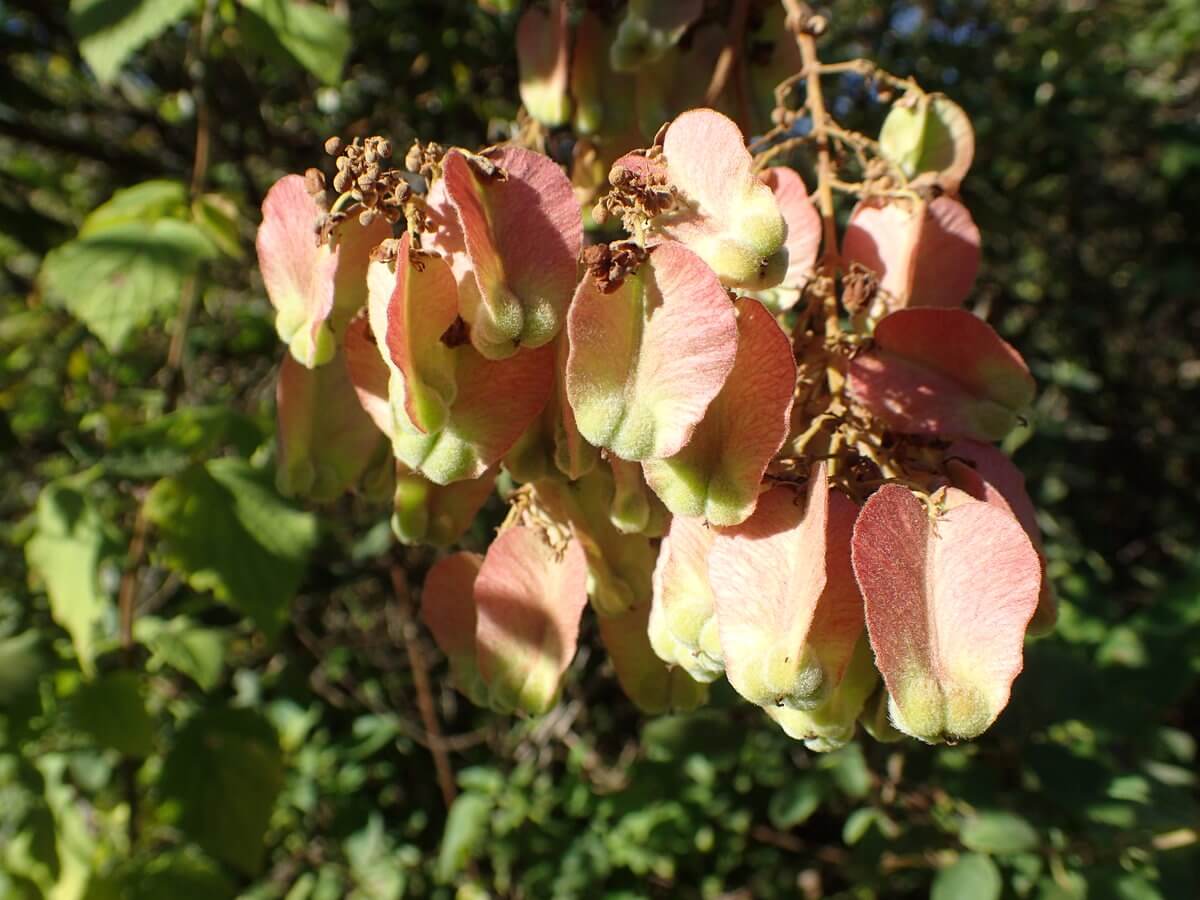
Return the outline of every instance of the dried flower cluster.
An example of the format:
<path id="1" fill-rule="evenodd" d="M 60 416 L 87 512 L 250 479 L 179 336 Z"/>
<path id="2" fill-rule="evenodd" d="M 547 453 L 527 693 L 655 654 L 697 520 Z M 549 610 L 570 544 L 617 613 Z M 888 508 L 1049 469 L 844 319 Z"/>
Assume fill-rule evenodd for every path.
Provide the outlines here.
<path id="1" fill-rule="evenodd" d="M 876 141 L 839 129 L 813 95 L 797 110 L 784 103 L 800 78 L 781 84 L 772 129 L 748 148 L 736 123 L 720 111 L 695 107 L 675 116 L 648 146 L 612 156 L 605 190 L 536 151 L 542 130 L 478 153 L 428 144 L 406 155 L 406 172 L 384 167 L 392 148 L 379 138 L 327 148 L 337 157 L 336 200 L 326 207 L 323 182 L 287 175 L 266 196 L 258 242 L 260 264 L 288 353 L 279 378 L 280 480 L 287 491 L 326 501 L 396 465 L 394 529 L 403 541 L 451 545 L 469 525 L 503 473 L 510 513 L 485 555 L 454 552 L 435 563 L 424 586 L 422 612 L 465 695 L 499 710 L 544 713 L 556 700 L 589 601 L 625 693 L 646 710 L 694 707 L 718 677 L 815 750 L 850 741 L 858 722 L 881 740 L 904 733 L 929 742 L 974 737 L 989 726 L 1007 703 L 1027 630 L 1054 622 L 1035 516 L 1018 471 L 993 444 L 1020 422 L 1034 395 L 1033 380 L 1018 353 L 962 305 L 979 267 L 979 233 L 957 193 L 974 154 L 970 123 L 957 105 L 862 65 L 865 73 L 899 95 Z M 597 134 L 611 111 L 604 77 L 658 65 L 700 13 L 697 3 L 633 4 L 609 38 L 590 17 L 570 26 L 564 3 L 528 12 L 521 26 L 522 96 L 539 129 L 567 124 L 574 109 L 578 134 Z M 777 163 L 802 144 L 820 148 L 820 190 L 859 198 L 840 239 L 826 198 L 816 206 L 798 172 Z M 584 218 L 613 232 L 585 243 Z M 803 73 L 811 94 L 822 73 L 815 62 Z M 575 147 L 594 163 L 598 141 Z M 810 41 L 813 23 L 791 22 Z M 836 177 L 856 165 L 860 182 Z"/>

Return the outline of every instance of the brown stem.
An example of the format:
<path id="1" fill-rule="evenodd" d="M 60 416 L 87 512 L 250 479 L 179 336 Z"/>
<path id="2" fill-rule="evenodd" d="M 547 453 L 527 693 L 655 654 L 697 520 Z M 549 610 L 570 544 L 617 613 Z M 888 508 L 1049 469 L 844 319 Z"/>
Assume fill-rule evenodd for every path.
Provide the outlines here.
<path id="1" fill-rule="evenodd" d="M 399 618 L 398 624 L 410 663 L 417 695 L 417 705 L 428 740 L 428 748 L 434 760 L 437 778 L 446 808 L 450 808 L 457 795 L 454 775 L 436 711 L 428 671 L 423 654 L 413 613 L 411 598 L 404 569 L 399 564 L 392 564 L 389 570 L 395 598 L 394 608 Z"/>
<path id="2" fill-rule="evenodd" d="M 749 104 L 745 81 L 745 71 L 740 51 L 744 41 L 744 33 L 748 12 L 749 0 L 735 0 L 732 10 L 728 29 L 729 39 L 719 55 L 711 78 L 705 93 L 704 102 L 706 106 L 714 106 L 727 85 L 732 73 L 737 95 L 739 123 L 745 133 L 750 130 Z"/>

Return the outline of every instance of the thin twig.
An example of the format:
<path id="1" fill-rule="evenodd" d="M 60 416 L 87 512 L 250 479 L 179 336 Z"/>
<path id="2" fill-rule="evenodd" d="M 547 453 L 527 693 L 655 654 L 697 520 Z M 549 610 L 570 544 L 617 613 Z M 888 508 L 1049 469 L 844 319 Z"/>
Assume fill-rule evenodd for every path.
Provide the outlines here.
<path id="1" fill-rule="evenodd" d="M 412 607 L 412 602 L 405 573 L 399 564 L 391 564 L 389 571 L 395 596 L 394 609 L 399 619 L 397 624 L 410 662 L 417 695 L 417 704 L 428 739 L 428 748 L 434 760 L 437 778 L 446 807 L 450 808 L 457 795 L 455 778 L 435 708 L 428 671 L 420 643 Z"/>

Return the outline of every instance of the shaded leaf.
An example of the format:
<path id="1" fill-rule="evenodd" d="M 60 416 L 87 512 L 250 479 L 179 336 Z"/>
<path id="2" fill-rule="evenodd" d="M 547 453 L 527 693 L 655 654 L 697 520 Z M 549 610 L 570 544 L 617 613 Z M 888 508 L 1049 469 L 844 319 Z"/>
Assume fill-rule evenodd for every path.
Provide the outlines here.
<path id="1" fill-rule="evenodd" d="M 976 852 L 998 855 L 1014 854 L 1036 850 L 1040 844 L 1038 833 L 1026 819 L 1014 813 L 998 811 L 988 811 L 966 819 L 959 832 L 959 837 L 964 846 Z"/>
<path id="2" fill-rule="evenodd" d="M 111 83 L 131 55 L 166 29 L 194 11 L 197 6 L 196 0 L 71 0 L 68 22 L 72 32 L 79 40 L 81 54 L 102 84 Z"/>
<path id="3" fill-rule="evenodd" d="M 322 84 L 336 86 L 340 81 L 344 64 L 352 43 L 349 21 L 320 4 L 290 0 L 242 0 L 240 7 L 246 14 L 247 32 L 263 46 L 278 55 L 280 51 L 313 74 Z"/>
<path id="4" fill-rule="evenodd" d="M 1003 890 L 1003 883 L 1000 871 L 987 856 L 976 854 L 964 854 L 949 866 L 938 871 L 934 878 L 930 895 L 930 900 L 999 900 Z"/>
<path id="5" fill-rule="evenodd" d="M 146 515 L 162 535 L 161 554 L 167 566 L 183 575 L 195 590 L 211 590 L 217 598 L 251 617 L 267 634 L 274 634 L 287 618 L 289 604 L 301 581 L 309 554 L 318 539 L 314 516 L 301 511 L 281 499 L 265 476 L 240 459 L 224 458 L 193 466 L 178 475 L 158 481 L 146 499 Z"/>
<path id="6" fill-rule="evenodd" d="M 276 732 L 265 718 L 250 709 L 215 708 L 199 712 L 183 725 L 165 759 L 160 786 L 164 798 L 178 805 L 180 828 L 207 852 L 246 875 L 255 876 L 261 869 L 266 848 L 264 842 L 267 826 L 283 784 L 283 760 Z"/>
<path id="7" fill-rule="evenodd" d="M 141 678 L 134 672 L 115 672 L 103 676 L 94 681 L 82 684 L 68 702 L 65 714 L 68 722 L 73 728 L 86 734 L 100 747 L 114 750 L 126 756 L 147 757 L 155 750 L 155 722 L 147 710 Z"/>

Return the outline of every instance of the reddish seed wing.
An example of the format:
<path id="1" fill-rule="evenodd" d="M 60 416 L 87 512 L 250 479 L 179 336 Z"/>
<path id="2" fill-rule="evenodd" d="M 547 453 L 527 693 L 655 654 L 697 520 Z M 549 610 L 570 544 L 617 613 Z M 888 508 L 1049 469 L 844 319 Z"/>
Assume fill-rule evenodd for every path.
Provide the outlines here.
<path id="1" fill-rule="evenodd" d="M 263 217 L 256 240 L 260 268 L 269 299 L 276 310 L 276 329 L 297 361 L 310 368 L 326 363 L 335 355 L 340 334 L 353 313 L 362 306 L 366 296 L 365 276 L 370 250 L 391 233 L 382 218 L 365 228 L 352 218 L 337 229 L 333 243 L 318 247 L 314 231 L 319 212 L 316 202 L 307 192 L 303 176 L 289 175 L 276 182 L 268 192 L 262 207 Z"/>
<path id="2" fill-rule="evenodd" d="M 854 357 L 849 368 L 849 387 L 856 400 L 895 430 L 905 433 L 998 440 L 1017 424 L 1019 415 L 1032 403 L 1036 386 L 1021 356 L 980 319 L 961 309 L 901 309 L 885 317 L 876 328 L 873 349 Z"/>
<path id="3" fill-rule="evenodd" d="M 756 177 L 751 156 L 735 123 L 715 110 L 699 109 L 683 113 L 672 122 L 664 137 L 663 152 L 668 180 L 681 201 L 674 211 L 655 220 L 655 228 L 668 238 L 684 243 L 706 262 L 726 286 L 756 290 L 774 287 L 784 276 L 787 266 L 787 253 L 783 248 L 788 229 L 771 188 Z"/>
<path id="4" fill-rule="evenodd" d="M 717 526 L 732 526 L 746 519 L 754 509 L 764 471 L 787 437 L 796 373 L 791 342 L 770 314 L 757 300 L 742 298 L 736 302 L 738 335 L 734 366 L 685 447 L 671 457 L 642 463 L 649 484 L 675 516 L 700 517 Z"/>
<path id="5" fill-rule="evenodd" d="M 931 520 L 921 503 L 906 488 L 887 484 L 866 502 L 853 533 L 853 567 L 865 600 L 867 628 L 878 668 L 888 688 L 892 721 L 901 731 L 928 742 L 976 736 L 988 727 L 1007 703 L 1011 685 L 1022 666 L 1022 646 L 1026 628 L 1036 606 L 1041 577 L 1038 556 L 1015 518 L 988 504 L 968 500 Z"/>
<path id="6" fill-rule="evenodd" d="M 390 369 L 403 380 L 404 406 L 408 418 L 418 430 L 427 433 L 443 427 L 456 394 L 454 351 L 440 340 L 458 316 L 457 286 L 450 268 L 441 258 L 430 253 L 412 253 L 407 231 L 401 239 L 396 258 L 394 262 L 373 262 L 368 271 L 368 303 L 372 330 L 380 337 L 379 349 Z"/>
<path id="7" fill-rule="evenodd" d="M 396 477 L 392 523 L 393 531 L 402 543 L 446 546 L 458 539 L 469 526 L 494 488 L 496 471 L 492 470 L 477 479 L 460 481 L 442 486 L 414 473 L 398 473 Z"/>
<path id="8" fill-rule="evenodd" d="M 304 495 L 320 502 L 332 501 L 355 485 L 380 448 L 382 435 L 357 400 L 344 355 L 339 355 L 326 365 L 316 369 L 306 369 L 289 354 L 284 357 L 276 387 L 278 434 L 277 486 L 284 495 Z"/>
<path id="9" fill-rule="evenodd" d="M 587 600 L 587 565 L 579 542 L 571 539 L 561 556 L 535 530 L 521 526 L 502 532 L 490 546 L 475 583 L 474 595 L 478 616 L 476 634 L 478 663 L 494 706 L 505 711 L 517 709 L 536 715 L 549 711 L 557 698 L 560 680 L 575 653 L 580 619 Z"/>
<path id="10" fill-rule="evenodd" d="M 349 324 L 343 345 L 348 373 L 360 405 L 378 429 L 391 440 L 394 430 L 394 425 L 389 396 L 389 370 L 372 335 L 367 318 L 360 317 Z"/>
<path id="11" fill-rule="evenodd" d="M 570 347 L 566 373 L 566 391 L 580 433 L 593 445 L 608 448 L 625 460 L 641 460 L 671 456 L 684 446 L 733 367 L 737 340 L 737 327 L 733 307 L 711 270 L 698 257 L 679 244 L 668 242 L 653 248 L 647 261 L 612 293 L 603 293 L 589 276 L 581 282 L 570 311 L 568 323 Z"/>
<path id="12" fill-rule="evenodd" d="M 465 655 L 473 657 L 475 653 L 476 611 L 473 592 L 476 578 L 485 558 L 477 553 L 459 552 L 439 559 L 428 571 L 423 588 L 420 611 L 421 618 L 432 633 L 437 644 L 444 654 L 452 658 Z"/>
<path id="13" fill-rule="evenodd" d="M 481 705 L 487 702 L 486 688 L 478 669 L 475 649 L 476 611 L 473 593 L 474 584 L 484 558 L 476 553 L 459 552 L 438 560 L 427 573 L 421 597 L 420 616 L 432 633 L 439 648 L 448 658 L 457 688 L 475 703 Z"/>
<path id="14" fill-rule="evenodd" d="M 1045 573 L 1046 561 L 1042 549 L 1042 539 L 1035 508 L 1026 491 L 1024 477 L 1008 456 L 994 446 L 973 441 L 957 441 L 946 450 L 946 467 L 954 485 L 976 499 L 996 506 L 1012 514 L 1022 526 L 1039 554 L 1042 568 L 1042 583 L 1037 610 L 1030 626 L 1030 633 L 1042 634 L 1052 629 L 1057 619 L 1057 606 L 1052 586 Z"/>
<path id="15" fill-rule="evenodd" d="M 808 643 L 810 628 L 826 583 L 825 541 L 828 517 L 828 500 L 823 463 L 811 474 L 807 500 L 789 486 L 778 486 L 760 497 L 753 516 L 740 525 L 720 532 L 714 541 L 709 557 L 709 569 L 727 677 L 731 685 L 746 699 L 760 706 L 779 705 L 811 709 L 824 700 L 832 687 L 818 657 Z"/>
<path id="16" fill-rule="evenodd" d="M 836 685 L 840 683 L 854 652 L 855 646 L 863 632 L 864 623 L 863 600 L 851 565 L 851 542 L 854 525 L 860 508 L 838 490 L 830 490 L 826 538 L 825 542 L 826 582 L 813 616 L 808 641 L 816 652 L 828 680 Z"/>
<path id="17" fill-rule="evenodd" d="M 820 217 L 808 194 L 801 176 L 790 168 L 779 166 L 766 169 L 759 177 L 772 190 L 787 227 L 785 246 L 788 260 L 786 272 L 779 286 L 762 294 L 761 299 L 774 309 L 783 310 L 790 309 L 799 300 L 801 289 L 807 282 L 812 273 L 822 239 L 822 230 Z"/>
<path id="18" fill-rule="evenodd" d="M 713 594 L 709 579 L 709 554 L 716 533 L 697 519 L 676 516 L 672 520 L 669 532 L 660 545 L 653 581 L 652 613 L 669 635 L 668 645 L 674 653 L 665 662 L 676 662 L 698 681 L 711 682 L 724 672 Z"/>
<path id="19" fill-rule="evenodd" d="M 973 285 L 980 265 L 980 233 L 966 207 L 956 199 L 944 195 L 928 203 L 923 220 L 916 206 L 903 202 L 872 201 L 860 203 L 853 212 L 843 240 L 843 258 L 848 263 L 859 263 L 880 276 L 880 288 L 886 293 L 888 309 L 893 310 L 908 306 L 957 307 L 965 300 Z"/>
<path id="20" fill-rule="evenodd" d="M 455 211 L 469 270 L 452 262 L 460 281 L 460 312 L 471 327 L 471 340 L 480 352 L 492 359 L 511 356 L 519 346 L 538 347 L 550 342 L 560 329 L 576 283 L 576 262 L 582 243 L 582 218 L 569 181 L 561 169 L 546 156 L 520 147 L 502 147 L 488 153 L 486 163 L 479 163 L 459 150 L 451 150 L 443 160 L 445 194 Z M 455 249 L 454 228 L 446 225 L 441 229 L 439 250 Z M 481 175 L 480 166 L 490 164 L 497 166 L 504 177 Z M 464 288 L 463 281 L 469 277 L 473 285 Z"/>
<path id="21" fill-rule="evenodd" d="M 571 100 L 568 94 L 568 12 L 565 0 L 552 0 L 549 14 L 536 6 L 528 8 L 519 21 L 516 34 L 520 97 L 530 115 L 539 122 L 549 127 L 564 125 L 570 117 Z"/>

